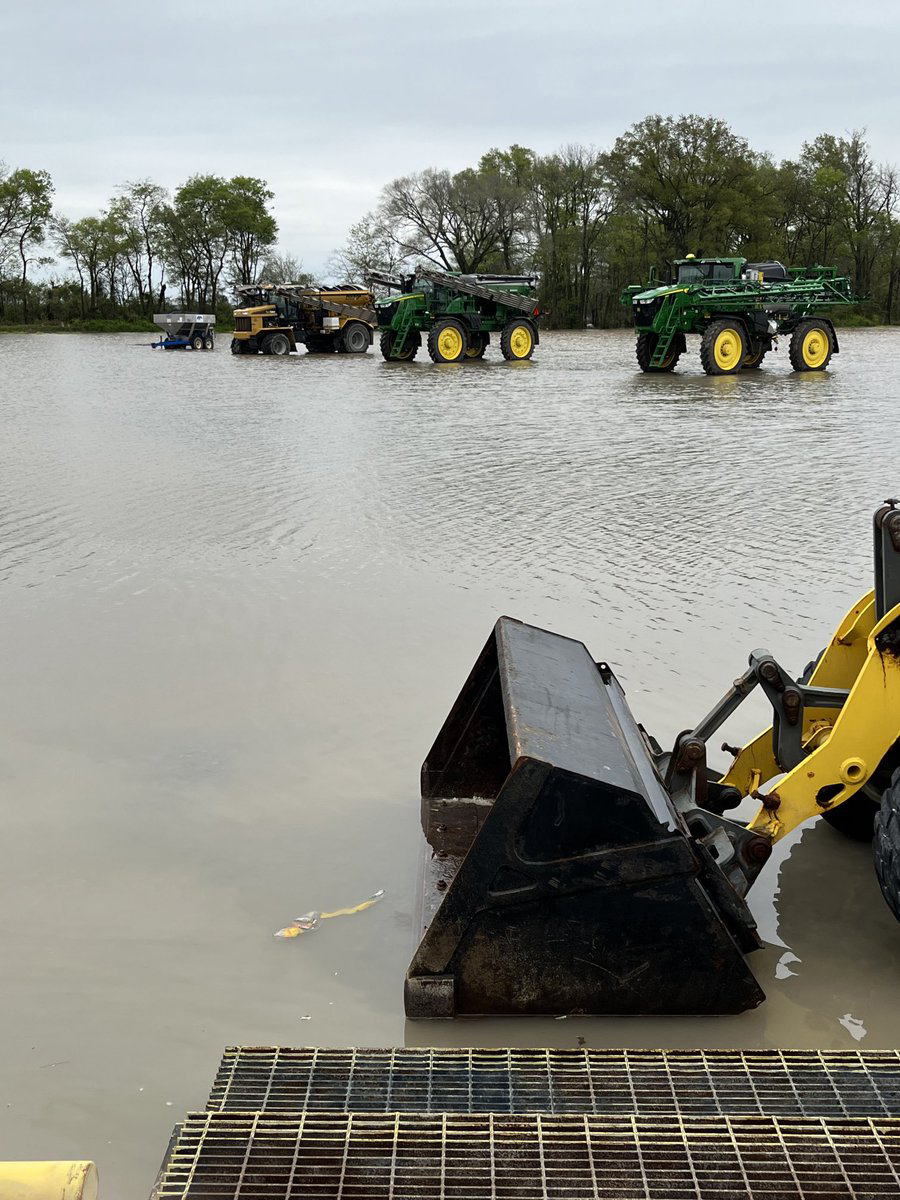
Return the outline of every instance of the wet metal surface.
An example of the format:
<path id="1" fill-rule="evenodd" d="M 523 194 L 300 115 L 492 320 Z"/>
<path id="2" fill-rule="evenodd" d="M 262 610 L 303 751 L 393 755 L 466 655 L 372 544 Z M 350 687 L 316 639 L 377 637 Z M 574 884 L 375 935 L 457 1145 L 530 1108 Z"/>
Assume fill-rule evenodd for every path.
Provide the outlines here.
<path id="1" fill-rule="evenodd" d="M 814 823 L 780 846 L 750 893 L 766 946 L 749 960 L 769 1000 L 739 1017 L 403 1024 L 402 979 L 410 957 L 419 829 L 418 769 L 497 616 L 505 612 L 580 640 L 615 669 L 634 713 L 664 744 L 703 715 L 760 646 L 799 672 L 871 580 L 871 514 L 878 502 L 899 490 L 896 444 L 900 334 L 848 330 L 828 374 L 794 376 L 781 352 L 745 379 L 705 378 L 692 355 L 672 378 L 637 375 L 628 334 L 545 335 L 532 363 L 483 362 L 453 366 L 386 364 L 374 355 L 253 360 L 215 354 L 167 356 L 136 346 L 142 335 L 0 337 L 0 788 L 3 822 L 0 1157 L 96 1158 L 106 1191 L 122 1200 L 145 1197 L 176 1118 L 202 1105 L 225 1044 L 412 1045 L 651 1047 L 895 1048 L 899 1041 L 900 930 L 878 893 L 869 851 Z M 377 907 L 289 942 L 270 936 L 298 913 L 349 905 L 384 886 L 388 894 Z M 756 732 L 765 713 L 752 698 L 722 733 L 730 743 Z"/>
<path id="2" fill-rule="evenodd" d="M 408 1112 L 428 1114 L 496 1112 L 693 1117 L 747 1115 L 833 1117 L 879 1116 L 900 1117 L 900 1056 L 897 1051 L 664 1050 L 524 1049 L 335 1049 L 268 1047 L 229 1047 L 224 1054 L 207 1105 L 208 1111 L 323 1112 Z"/>
<path id="3" fill-rule="evenodd" d="M 219 1113 L 190 1115 L 182 1129 L 154 1200 L 351 1200 L 441 1200 L 445 1198 L 531 1200 L 694 1200 L 870 1200 L 896 1196 L 900 1187 L 900 1121 L 874 1118 L 834 1120 L 762 1117 L 709 1118 L 683 1122 L 665 1118 L 522 1115 L 376 1115 Z"/>

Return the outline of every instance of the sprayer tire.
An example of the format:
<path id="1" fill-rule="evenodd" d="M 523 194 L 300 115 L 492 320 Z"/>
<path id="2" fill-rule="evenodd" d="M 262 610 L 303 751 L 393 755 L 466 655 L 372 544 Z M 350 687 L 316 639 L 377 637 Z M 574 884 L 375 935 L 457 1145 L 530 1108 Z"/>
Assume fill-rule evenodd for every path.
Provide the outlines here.
<path id="1" fill-rule="evenodd" d="M 747 344 L 744 332 L 739 323 L 726 319 L 712 321 L 701 337 L 700 357 L 704 372 L 709 375 L 730 375 L 739 371 L 746 356 Z"/>
<path id="2" fill-rule="evenodd" d="M 369 332 L 367 328 L 362 322 L 350 321 L 343 328 L 341 332 L 341 348 L 346 353 L 364 353 L 368 351 L 370 343 Z"/>
<path id="3" fill-rule="evenodd" d="M 674 343 L 662 366 L 655 367 L 651 366 L 651 361 L 659 335 L 651 331 L 638 334 L 636 345 L 636 356 L 640 369 L 646 373 L 660 373 L 672 371 L 677 364 L 682 352 L 680 345 Z"/>
<path id="4" fill-rule="evenodd" d="M 764 359 L 770 348 L 768 345 L 762 345 L 756 343 L 749 346 L 741 368 L 743 370 L 756 370 L 761 367 Z"/>
<path id="5" fill-rule="evenodd" d="M 420 343 L 412 332 L 407 335 L 408 341 L 400 355 L 392 358 L 391 352 L 395 333 L 394 329 L 386 329 L 380 334 L 379 345 L 383 358 L 387 361 L 410 361 L 414 359 L 419 348 Z"/>
<path id="6" fill-rule="evenodd" d="M 789 345 L 789 356 L 792 368 L 797 372 L 824 371 L 827 367 L 833 354 L 833 343 L 832 332 L 827 323 L 818 319 L 807 319 L 800 322 L 792 334 Z"/>

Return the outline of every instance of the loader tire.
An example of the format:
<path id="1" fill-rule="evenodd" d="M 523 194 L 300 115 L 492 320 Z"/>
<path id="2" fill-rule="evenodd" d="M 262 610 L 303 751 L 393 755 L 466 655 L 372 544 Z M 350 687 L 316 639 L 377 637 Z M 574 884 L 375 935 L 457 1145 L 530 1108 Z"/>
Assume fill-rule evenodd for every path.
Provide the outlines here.
<path id="1" fill-rule="evenodd" d="M 661 366 L 651 366 L 651 361 L 659 335 L 652 332 L 645 332 L 638 335 L 636 345 L 636 355 L 639 367 L 644 373 L 670 372 L 676 366 L 682 352 L 677 340 L 673 341 L 669 354 Z"/>
<path id="2" fill-rule="evenodd" d="M 230 345 L 231 353 L 237 355 L 246 354 L 250 352 L 250 348 L 246 340 L 233 338 Z"/>
<path id="3" fill-rule="evenodd" d="M 789 356 L 792 368 L 797 372 L 821 371 L 826 369 L 833 353 L 833 343 L 831 330 L 826 322 L 816 319 L 802 320 L 791 336 L 789 347 Z"/>
<path id="4" fill-rule="evenodd" d="M 398 355 L 391 357 L 395 334 L 395 330 L 387 329 L 381 333 L 379 345 L 383 358 L 387 361 L 410 361 L 415 358 L 420 343 L 416 339 L 415 334 L 408 334 L 402 350 Z"/>
<path id="5" fill-rule="evenodd" d="M 755 370 L 760 368 L 767 353 L 769 352 L 770 346 L 766 344 L 752 343 L 748 350 L 742 363 L 742 370 Z"/>
<path id="6" fill-rule="evenodd" d="M 313 334 L 307 335 L 306 344 L 307 352 L 311 354 L 322 354 L 335 352 L 335 340 L 331 335 Z"/>
<path id="7" fill-rule="evenodd" d="M 523 361 L 531 358 L 536 341 L 534 328 L 528 320 L 515 320 L 508 323 L 501 332 L 500 344 L 502 356 L 509 361 Z"/>
<path id="8" fill-rule="evenodd" d="M 357 321 L 350 321 L 343 328 L 341 332 L 341 352 L 354 354 L 367 352 L 370 344 L 369 333 L 365 325 Z"/>
<path id="9" fill-rule="evenodd" d="M 879 767 L 872 779 L 864 785 L 846 801 L 832 809 L 823 811 L 822 816 L 827 824 L 841 834 L 853 840 L 864 842 L 872 842 L 876 815 L 879 809 L 880 793 L 878 771 L 884 771 Z M 808 683 L 825 650 L 807 663 L 798 680 L 800 684 Z"/>
<path id="10" fill-rule="evenodd" d="M 446 318 L 437 322 L 428 333 L 427 342 L 428 353 L 434 363 L 455 363 L 464 359 L 468 340 L 467 331 L 460 322 L 452 318 Z"/>
<path id="11" fill-rule="evenodd" d="M 900 768 L 894 772 L 890 785 L 884 791 L 876 818 L 873 847 L 876 875 L 883 895 L 895 918 L 900 922 Z"/>
<path id="12" fill-rule="evenodd" d="M 736 373 L 740 370 L 747 353 L 747 347 L 744 332 L 739 324 L 730 320 L 721 319 L 712 322 L 702 335 L 700 351 L 701 364 L 707 375 L 727 375 Z"/>

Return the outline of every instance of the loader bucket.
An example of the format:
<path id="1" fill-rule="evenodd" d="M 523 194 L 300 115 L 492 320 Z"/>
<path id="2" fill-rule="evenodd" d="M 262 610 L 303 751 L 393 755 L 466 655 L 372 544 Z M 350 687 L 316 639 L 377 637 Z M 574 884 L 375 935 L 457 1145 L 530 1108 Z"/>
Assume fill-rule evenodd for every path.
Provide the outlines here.
<path id="1" fill-rule="evenodd" d="M 752 917 L 704 847 L 695 842 L 671 802 L 617 680 L 605 664 L 596 664 L 580 642 L 504 617 L 498 621 L 422 767 L 423 860 L 419 944 L 406 976 L 406 1013 L 411 1018 L 525 1014 L 736 1013 L 757 1005 L 765 998 L 742 955 L 759 945 Z"/>

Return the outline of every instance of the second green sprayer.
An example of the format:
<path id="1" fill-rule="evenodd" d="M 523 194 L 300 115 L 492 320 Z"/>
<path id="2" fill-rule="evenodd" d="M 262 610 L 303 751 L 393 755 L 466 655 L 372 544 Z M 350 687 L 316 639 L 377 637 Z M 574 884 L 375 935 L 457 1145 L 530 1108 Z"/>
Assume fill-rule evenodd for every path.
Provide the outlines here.
<path id="1" fill-rule="evenodd" d="M 830 267 L 788 268 L 776 261 L 752 263 L 741 257 L 699 258 L 689 256 L 674 263 L 674 278 L 665 284 L 652 277 L 646 285 L 631 285 L 622 294 L 622 303 L 631 306 L 637 336 L 636 356 L 643 372 L 671 372 L 686 349 L 688 334 L 700 335 L 700 359 L 706 374 L 721 375 L 759 367 L 780 336 L 788 336 L 791 368 L 800 372 L 824 370 L 839 347 L 833 321 L 825 313 L 836 307 L 856 303 L 849 280 Z"/>

